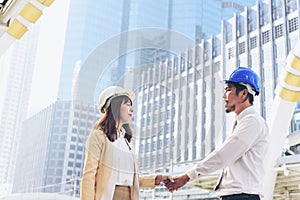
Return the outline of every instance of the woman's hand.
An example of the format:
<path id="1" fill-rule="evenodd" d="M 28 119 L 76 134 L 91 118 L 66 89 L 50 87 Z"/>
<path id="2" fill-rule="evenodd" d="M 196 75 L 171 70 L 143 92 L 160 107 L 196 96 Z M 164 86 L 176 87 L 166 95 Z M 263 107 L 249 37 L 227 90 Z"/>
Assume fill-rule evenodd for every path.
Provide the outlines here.
<path id="1" fill-rule="evenodd" d="M 170 182 L 174 182 L 173 178 L 172 177 L 172 176 L 165 174 L 158 174 L 155 178 L 155 186 L 161 185 L 159 184 L 162 182 L 166 183 L 165 182 L 167 181 Z"/>

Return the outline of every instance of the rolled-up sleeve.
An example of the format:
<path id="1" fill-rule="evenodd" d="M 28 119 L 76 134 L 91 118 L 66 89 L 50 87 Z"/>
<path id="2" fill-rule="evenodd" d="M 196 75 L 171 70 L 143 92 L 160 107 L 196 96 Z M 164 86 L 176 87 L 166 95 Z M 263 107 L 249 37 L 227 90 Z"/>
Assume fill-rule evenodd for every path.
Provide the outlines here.
<path id="1" fill-rule="evenodd" d="M 148 175 L 146 176 L 140 176 L 139 179 L 139 184 L 140 188 L 154 188 L 155 186 L 155 181 L 156 175 Z"/>
<path id="2" fill-rule="evenodd" d="M 236 126 L 236 128 L 230 137 L 228 137 L 225 141 L 220 147 L 220 148 L 211 153 L 204 159 L 197 164 L 192 168 L 185 173 L 190 177 L 190 181 L 198 178 L 202 175 L 207 175 L 212 173 L 223 168 L 232 164 L 242 156 L 252 145 L 256 140 L 260 131 L 256 129 L 261 126 L 258 125 L 259 121 L 253 116 L 248 116 L 243 119 L 243 121 Z"/>

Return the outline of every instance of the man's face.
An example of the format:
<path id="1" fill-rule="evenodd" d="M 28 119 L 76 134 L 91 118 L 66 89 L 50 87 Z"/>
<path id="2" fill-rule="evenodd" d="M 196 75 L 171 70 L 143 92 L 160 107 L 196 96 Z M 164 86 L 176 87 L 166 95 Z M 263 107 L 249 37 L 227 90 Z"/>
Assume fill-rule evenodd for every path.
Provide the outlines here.
<path id="1" fill-rule="evenodd" d="M 223 98 L 225 102 L 225 112 L 227 113 L 234 112 L 236 109 L 236 105 L 238 105 L 239 104 L 241 100 L 237 94 L 236 93 L 236 87 L 235 87 L 231 84 L 230 83 L 226 83 L 226 85 L 224 89 L 224 93 Z"/>

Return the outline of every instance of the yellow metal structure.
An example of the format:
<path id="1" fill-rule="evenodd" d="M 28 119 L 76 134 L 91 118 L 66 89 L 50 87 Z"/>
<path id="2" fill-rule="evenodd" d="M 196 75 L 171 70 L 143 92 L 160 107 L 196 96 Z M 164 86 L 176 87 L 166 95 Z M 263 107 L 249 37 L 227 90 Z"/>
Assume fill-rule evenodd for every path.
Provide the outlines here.
<path id="1" fill-rule="evenodd" d="M 3 29 L 3 26 L 7 26 L 5 31 L 0 34 L 0 56 L 7 50 L 14 41 L 22 38 L 25 33 L 29 30 L 31 25 L 35 23 L 42 16 L 43 12 L 42 12 L 45 7 L 50 7 L 55 0 L 39 0 L 23 1 L 11 0 L 6 3 L 10 5 L 3 6 L 7 9 L 1 13 L 2 18 L 0 18 L 1 30 Z"/>

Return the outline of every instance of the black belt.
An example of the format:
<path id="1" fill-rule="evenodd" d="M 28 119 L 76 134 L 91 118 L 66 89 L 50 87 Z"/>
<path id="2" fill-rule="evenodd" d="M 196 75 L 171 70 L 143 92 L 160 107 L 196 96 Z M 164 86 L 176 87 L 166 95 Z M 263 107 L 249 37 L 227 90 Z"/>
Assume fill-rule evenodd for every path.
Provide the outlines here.
<path id="1" fill-rule="evenodd" d="M 235 194 L 231 195 L 221 196 L 221 200 L 260 200 L 260 199 L 259 195 L 255 194 L 250 194 L 243 193 L 239 194 Z"/>
<path id="2" fill-rule="evenodd" d="M 132 188 L 130 186 L 122 185 L 116 185 L 116 187 L 125 188 Z"/>

